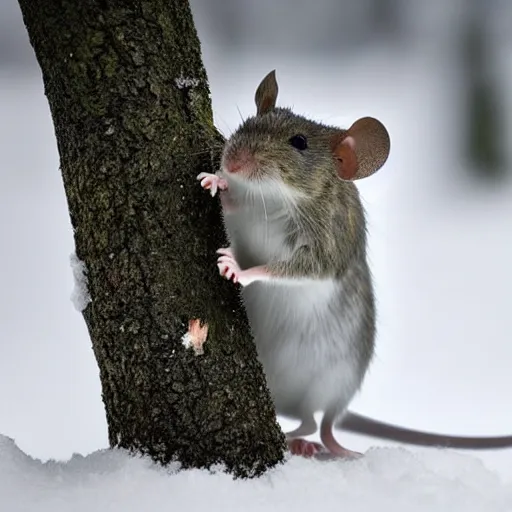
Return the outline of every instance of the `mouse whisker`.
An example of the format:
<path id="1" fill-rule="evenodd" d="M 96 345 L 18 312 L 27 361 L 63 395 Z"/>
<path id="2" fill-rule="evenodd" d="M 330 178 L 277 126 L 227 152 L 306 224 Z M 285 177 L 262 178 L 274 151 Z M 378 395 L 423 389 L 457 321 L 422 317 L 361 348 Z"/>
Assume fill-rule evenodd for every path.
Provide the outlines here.
<path id="1" fill-rule="evenodd" d="M 259 189 L 264 211 L 265 219 L 265 245 L 269 245 L 269 229 L 268 214 L 267 210 L 264 196 L 262 186 L 260 181 L 259 185 Z"/>
<path id="2" fill-rule="evenodd" d="M 245 120 L 241 112 L 239 106 L 238 108 L 238 104 L 237 107 L 236 107 L 242 122 L 242 124 Z"/>
<path id="3" fill-rule="evenodd" d="M 209 153 L 213 150 L 221 148 L 221 145 L 216 145 L 218 146 L 212 146 L 200 151 L 187 153 L 188 156 L 195 156 Z"/>
<path id="4" fill-rule="evenodd" d="M 262 187 L 260 182 L 259 184 L 259 189 L 262 202 L 264 211 L 265 219 L 265 221 L 268 225 L 268 214 L 265 201 L 263 192 Z"/>

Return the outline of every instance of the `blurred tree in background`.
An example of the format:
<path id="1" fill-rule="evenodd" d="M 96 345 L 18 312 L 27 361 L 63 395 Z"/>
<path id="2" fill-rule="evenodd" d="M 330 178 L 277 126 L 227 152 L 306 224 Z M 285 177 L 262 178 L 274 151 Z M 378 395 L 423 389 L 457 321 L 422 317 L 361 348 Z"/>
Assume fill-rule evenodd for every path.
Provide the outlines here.
<path id="1" fill-rule="evenodd" d="M 467 109 L 462 125 L 465 133 L 463 150 L 469 164 L 468 168 L 478 176 L 488 180 L 495 180 L 503 177 L 506 172 L 506 164 L 503 150 L 504 139 L 503 110 L 500 106 L 499 90 L 497 86 L 493 63 L 493 49 L 488 32 L 488 22 L 490 4 L 479 0 L 467 0 L 467 7 L 462 34 L 462 49 L 461 56 L 464 72 L 464 77 L 467 89 Z"/>

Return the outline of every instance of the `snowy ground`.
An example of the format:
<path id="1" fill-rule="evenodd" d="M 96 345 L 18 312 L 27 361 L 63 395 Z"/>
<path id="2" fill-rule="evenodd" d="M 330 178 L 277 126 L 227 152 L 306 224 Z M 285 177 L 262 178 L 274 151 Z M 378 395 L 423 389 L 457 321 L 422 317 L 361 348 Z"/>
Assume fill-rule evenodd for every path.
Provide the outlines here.
<path id="1" fill-rule="evenodd" d="M 0 511 L 128 510 L 183 508 L 191 509 L 308 510 L 320 503 L 329 509 L 366 510 L 385 507 L 397 510 L 512 511 L 512 450 L 466 454 L 398 448 L 375 440 L 337 433 L 350 448 L 368 452 L 363 460 L 351 463 L 294 460 L 256 483 L 234 482 L 224 475 L 195 471 L 173 474 L 118 453 L 100 451 L 108 444 L 98 373 L 83 321 L 70 300 L 73 287 L 69 256 L 74 251 L 49 112 L 37 72 L 0 75 L 0 433 L 14 438 L 19 449 L 7 437 L 0 437 Z M 352 408 L 358 412 L 406 426 L 454 434 L 501 435 L 512 433 L 509 391 L 512 387 L 510 325 L 512 183 L 502 184 L 498 190 L 485 190 L 470 183 L 457 154 L 457 115 L 461 114 L 456 72 L 448 56 L 434 46 L 427 51 L 388 58 L 385 47 L 369 61 L 345 59 L 339 67 L 328 62 L 296 61 L 271 55 L 226 56 L 205 45 L 205 58 L 211 81 L 217 124 L 227 135 L 239 122 L 238 108 L 246 116 L 253 112 L 252 98 L 258 81 L 272 68 L 277 67 L 281 102 L 324 122 L 347 125 L 359 116 L 372 115 L 384 121 L 392 136 L 392 154 L 384 170 L 360 186 L 369 215 L 371 261 L 375 274 L 380 315 L 377 359 Z M 69 462 L 40 462 L 50 459 L 67 460 L 76 452 Z M 511 120 L 511 95 L 505 108 Z M 511 72 L 503 82 L 511 90 Z"/>
<path id="2" fill-rule="evenodd" d="M 85 457 L 75 456 L 67 463 L 48 462 L 44 464 L 27 456 L 8 438 L 0 437 L 0 508 L 6 512 L 57 512 L 150 511 L 155 512 L 182 509 L 192 512 L 242 511 L 308 511 L 320 506 L 323 511 L 357 511 L 390 510 L 397 512 L 449 511 L 480 512 L 504 512 L 512 510 L 512 489 L 475 459 L 447 453 L 426 453 L 414 455 L 404 450 L 383 448 L 373 450 L 362 460 L 355 462 L 320 462 L 296 458 L 256 481 L 235 481 L 222 472 L 191 471 L 176 472 L 174 467 L 164 470 L 142 459 L 136 459 L 119 452 L 101 451 Z"/>

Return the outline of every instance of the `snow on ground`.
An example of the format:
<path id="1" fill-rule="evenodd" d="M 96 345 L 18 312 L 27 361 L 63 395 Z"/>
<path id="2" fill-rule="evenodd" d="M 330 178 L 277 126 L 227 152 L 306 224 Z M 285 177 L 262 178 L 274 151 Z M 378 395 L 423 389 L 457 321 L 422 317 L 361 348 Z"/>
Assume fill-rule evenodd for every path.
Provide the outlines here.
<path id="1" fill-rule="evenodd" d="M 372 449 L 362 460 L 347 462 L 337 461 L 321 462 L 295 457 L 257 480 L 235 480 L 220 471 L 209 472 L 204 470 L 177 471 L 176 467 L 163 469 L 142 458 L 133 458 L 120 451 L 98 451 L 86 457 L 75 456 L 68 462 L 42 462 L 26 455 L 7 437 L 0 436 L 0 510 L 7 512 L 69 512 L 136 511 L 149 510 L 153 512 L 183 509 L 189 512 L 239 511 L 309 511 L 321 507 L 322 511 L 361 511 L 392 510 L 396 512 L 458 511 L 471 512 L 506 512 L 512 510 L 512 487 L 503 483 L 497 475 L 490 471 L 477 459 L 442 451 L 414 454 L 402 449 Z"/>

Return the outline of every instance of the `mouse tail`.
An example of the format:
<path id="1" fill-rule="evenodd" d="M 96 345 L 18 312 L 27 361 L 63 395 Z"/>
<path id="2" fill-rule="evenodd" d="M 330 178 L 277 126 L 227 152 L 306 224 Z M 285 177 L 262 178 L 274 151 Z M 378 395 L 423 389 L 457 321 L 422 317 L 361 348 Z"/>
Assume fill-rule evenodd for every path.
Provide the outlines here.
<path id="1" fill-rule="evenodd" d="M 343 430 L 354 433 L 397 442 L 414 445 L 434 447 L 440 447 L 456 449 L 469 449 L 473 450 L 494 449 L 512 447 L 512 436 L 478 437 L 452 436 L 408 429 L 379 421 L 351 412 L 347 412 L 341 420 L 337 423 L 337 427 Z"/>

